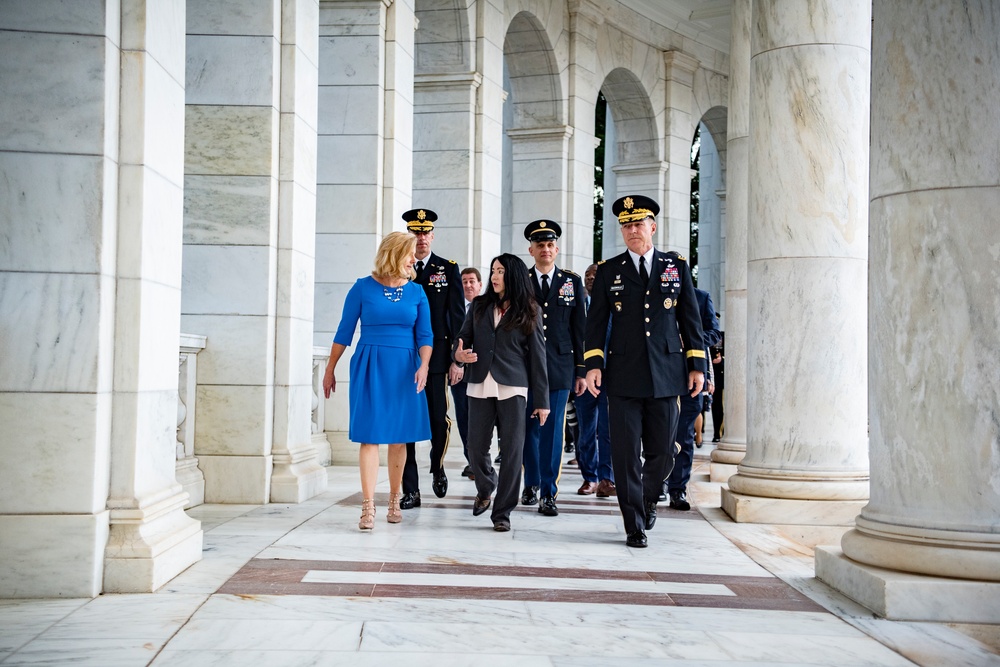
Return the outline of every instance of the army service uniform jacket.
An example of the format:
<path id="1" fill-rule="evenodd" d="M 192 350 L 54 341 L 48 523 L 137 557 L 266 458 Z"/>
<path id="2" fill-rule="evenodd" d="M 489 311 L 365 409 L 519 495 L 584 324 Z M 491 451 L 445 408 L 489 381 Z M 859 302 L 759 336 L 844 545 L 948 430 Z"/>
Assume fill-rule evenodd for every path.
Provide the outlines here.
<path id="1" fill-rule="evenodd" d="M 454 261 L 444 259 L 432 252 L 424 261 L 424 269 L 415 282 L 423 286 L 429 302 L 433 335 L 433 350 L 429 366 L 429 373 L 446 373 L 450 367 L 452 342 L 456 340 L 463 323 L 465 314 L 465 302 L 459 267 Z"/>
<path id="2" fill-rule="evenodd" d="M 549 391 L 573 389 L 575 379 L 586 375 L 583 361 L 586 314 L 585 294 L 580 276 L 564 269 L 555 268 L 548 295 L 542 295 L 537 273 L 533 266 L 529 273 L 534 286 L 535 296 L 543 315 L 543 333 L 545 338 Z"/>
<path id="3" fill-rule="evenodd" d="M 655 398 L 677 396 L 688 393 L 688 371 L 707 371 L 707 363 L 699 310 L 690 271 L 684 258 L 674 252 L 664 253 L 654 249 L 647 284 L 643 284 L 628 251 L 598 265 L 587 321 L 585 363 L 587 370 L 602 369 L 601 389 L 616 396 Z M 609 319 L 612 325 L 605 358 L 605 344 Z"/>

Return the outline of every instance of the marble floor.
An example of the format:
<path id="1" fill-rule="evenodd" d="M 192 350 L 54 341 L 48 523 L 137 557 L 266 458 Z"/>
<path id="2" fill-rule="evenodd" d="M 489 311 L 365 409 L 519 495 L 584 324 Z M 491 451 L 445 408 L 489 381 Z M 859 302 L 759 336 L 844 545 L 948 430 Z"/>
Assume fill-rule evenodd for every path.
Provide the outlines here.
<path id="1" fill-rule="evenodd" d="M 461 450 L 449 452 L 447 464 L 451 485 L 447 497 L 435 499 L 425 478 L 422 508 L 405 511 L 402 525 L 384 521 L 388 483 L 382 468 L 375 531 L 357 531 L 360 497 L 356 467 L 331 467 L 329 491 L 302 504 L 254 506 L 204 505 L 189 511 L 205 528 L 204 558 L 153 595 L 102 595 L 95 599 L 0 600 L 0 665 L 184 666 L 251 665 L 262 667 L 321 665 L 516 665 L 520 666 L 675 665 L 1000 665 L 1000 627 L 882 621 L 814 579 L 812 572 L 812 546 L 837 543 L 842 529 L 734 524 L 719 509 L 719 485 L 708 482 L 708 446 L 698 452 L 691 491 L 696 508 L 686 513 L 662 508 L 647 549 L 627 549 L 615 500 L 575 495 L 581 481 L 578 469 L 564 465 L 558 517 L 546 517 L 525 506 L 513 513 L 511 533 L 494 533 L 488 514 L 472 517 L 473 483 L 461 477 Z"/>

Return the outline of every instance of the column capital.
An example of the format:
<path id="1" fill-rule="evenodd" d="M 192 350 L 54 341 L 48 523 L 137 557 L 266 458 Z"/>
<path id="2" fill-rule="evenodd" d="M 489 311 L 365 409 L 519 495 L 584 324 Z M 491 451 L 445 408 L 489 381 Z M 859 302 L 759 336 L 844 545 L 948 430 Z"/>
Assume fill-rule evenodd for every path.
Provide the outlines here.
<path id="1" fill-rule="evenodd" d="M 574 134 L 574 127 L 567 125 L 559 125 L 561 126 L 550 127 L 519 129 L 513 129 L 507 130 L 507 135 L 515 142 L 545 141 L 558 140 L 567 140 Z"/>
<path id="2" fill-rule="evenodd" d="M 593 0 L 568 0 L 568 8 L 571 18 L 583 18 L 588 20 L 598 26 L 603 24 L 605 20 L 605 13 L 599 5 Z"/>
<path id="3" fill-rule="evenodd" d="M 470 72 L 414 74 L 414 87 L 421 89 L 446 88 L 455 88 L 470 87 L 477 90 L 484 80 L 482 74 L 478 72 L 472 71 Z"/>
<path id="4" fill-rule="evenodd" d="M 666 68 L 666 79 L 677 79 L 684 78 L 690 85 L 692 76 L 700 65 L 700 60 L 680 51 L 671 50 L 664 52 L 664 61 Z"/>

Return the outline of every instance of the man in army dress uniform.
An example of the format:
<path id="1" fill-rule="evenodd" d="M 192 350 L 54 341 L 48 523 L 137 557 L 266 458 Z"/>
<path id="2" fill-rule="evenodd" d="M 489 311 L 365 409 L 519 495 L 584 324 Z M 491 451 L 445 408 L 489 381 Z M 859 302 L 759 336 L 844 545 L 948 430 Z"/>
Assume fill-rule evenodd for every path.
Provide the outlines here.
<path id="1" fill-rule="evenodd" d="M 585 295 L 580 275 L 555 265 L 559 249 L 557 242 L 561 234 L 561 226 L 550 220 L 537 220 L 527 225 L 524 234 L 529 243 L 529 251 L 535 262 L 529 273 L 534 286 L 536 299 L 542 311 L 548 373 L 550 414 L 545 424 L 540 426 L 537 419 L 527 418 L 523 458 L 525 488 L 521 500 L 526 505 L 538 503 L 538 513 L 554 517 L 559 514 L 555 502 L 563 448 L 564 418 L 570 391 L 585 389 L 583 357 L 586 312 Z M 528 406 L 533 405 L 529 395 Z"/>
<path id="2" fill-rule="evenodd" d="M 634 195 L 615 200 L 612 209 L 618 219 L 627 251 L 598 265 L 587 321 L 585 362 L 588 390 L 596 396 L 600 387 L 608 394 L 613 467 L 617 488 L 617 496 L 630 548 L 648 546 L 645 531 L 652 528 L 656 520 L 656 505 L 664 480 L 672 470 L 680 394 L 699 395 L 702 389 L 707 362 L 697 301 L 687 261 L 675 252 L 659 252 L 652 243 L 659 206 L 649 197 Z M 609 318 L 612 332 L 607 338 Z"/>
<path id="3" fill-rule="evenodd" d="M 429 302 L 434 340 L 425 392 L 431 427 L 430 470 L 432 474 L 432 488 L 437 498 L 445 497 L 448 487 L 448 481 L 443 465 L 450 434 L 451 422 L 447 415 L 448 404 L 447 399 L 448 372 L 451 364 L 451 345 L 461 328 L 465 313 L 463 292 L 459 268 L 455 261 L 444 259 L 431 252 L 437 214 L 429 209 L 413 209 L 401 215 L 409 231 L 416 235 L 416 283 L 422 285 Z M 407 443 L 407 457 L 403 475 L 403 496 L 399 504 L 402 510 L 420 506 L 419 475 L 415 452 L 415 443 Z"/>

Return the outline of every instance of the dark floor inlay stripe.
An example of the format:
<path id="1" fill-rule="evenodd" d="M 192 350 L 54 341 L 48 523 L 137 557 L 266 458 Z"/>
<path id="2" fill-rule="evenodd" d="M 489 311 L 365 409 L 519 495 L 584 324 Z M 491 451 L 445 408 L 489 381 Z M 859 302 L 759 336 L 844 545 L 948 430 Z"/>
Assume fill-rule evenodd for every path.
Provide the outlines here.
<path id="1" fill-rule="evenodd" d="M 780 580 L 772 577 L 755 577 L 636 571 L 461 564 L 267 559 L 253 559 L 219 589 L 219 593 L 242 595 L 304 595 L 346 597 L 377 597 L 508 600 L 699 607 L 799 611 L 824 611 L 820 607 Z M 554 590 L 528 587 L 516 588 L 485 586 L 467 586 L 391 584 L 368 584 L 344 582 L 302 582 L 309 570 L 353 572 L 420 573 L 429 574 L 583 579 L 606 581 L 612 586 L 614 581 L 650 581 L 725 585 L 734 596 L 617 591 L 611 590 Z"/>

